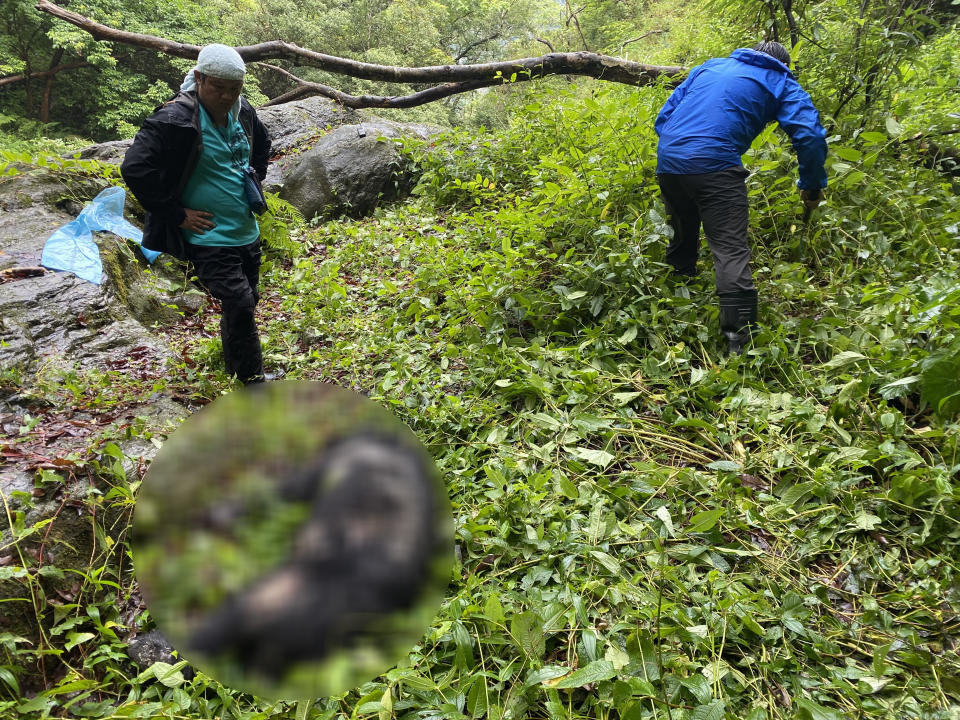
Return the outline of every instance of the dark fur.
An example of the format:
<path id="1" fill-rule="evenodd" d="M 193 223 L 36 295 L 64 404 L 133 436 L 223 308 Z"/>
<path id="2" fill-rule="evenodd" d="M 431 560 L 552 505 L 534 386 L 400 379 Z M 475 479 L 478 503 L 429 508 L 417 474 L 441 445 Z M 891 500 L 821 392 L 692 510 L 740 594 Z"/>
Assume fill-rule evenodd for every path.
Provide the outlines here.
<path id="1" fill-rule="evenodd" d="M 281 493 L 288 501 L 313 503 L 312 517 L 299 530 L 291 559 L 238 594 L 198 623 L 190 639 L 191 648 L 205 654 L 233 659 L 249 670 L 276 680 L 294 663 L 323 660 L 332 650 L 367 640 L 374 643 L 383 618 L 393 612 L 409 608 L 421 594 L 437 550 L 438 532 L 435 483 L 419 454 L 394 440 L 367 432 L 342 439 L 326 449 L 316 464 L 281 483 Z"/>

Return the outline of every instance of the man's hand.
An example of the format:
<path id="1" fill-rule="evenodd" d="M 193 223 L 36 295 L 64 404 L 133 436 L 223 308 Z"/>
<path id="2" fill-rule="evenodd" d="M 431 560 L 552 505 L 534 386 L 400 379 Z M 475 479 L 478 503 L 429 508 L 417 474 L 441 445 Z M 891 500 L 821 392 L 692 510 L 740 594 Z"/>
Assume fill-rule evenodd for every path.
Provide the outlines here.
<path id="1" fill-rule="evenodd" d="M 824 192 L 821 188 L 814 191 L 801 189 L 800 192 L 800 197 L 803 203 L 808 210 L 815 209 L 825 198 Z"/>
<path id="2" fill-rule="evenodd" d="M 217 226 L 212 220 L 213 214 L 206 211 L 184 208 L 186 216 L 184 220 L 179 227 L 183 229 L 198 233 L 203 233 Z"/>

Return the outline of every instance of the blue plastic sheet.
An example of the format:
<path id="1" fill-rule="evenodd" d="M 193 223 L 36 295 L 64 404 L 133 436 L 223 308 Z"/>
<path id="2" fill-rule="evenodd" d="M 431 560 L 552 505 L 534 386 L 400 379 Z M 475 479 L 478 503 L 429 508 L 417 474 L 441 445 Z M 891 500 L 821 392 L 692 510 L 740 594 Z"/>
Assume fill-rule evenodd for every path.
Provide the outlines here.
<path id="1" fill-rule="evenodd" d="M 87 204 L 75 220 L 57 229 L 47 240 L 42 251 L 40 264 L 46 268 L 71 272 L 83 279 L 99 285 L 103 274 L 99 251 L 91 233 L 98 231 L 109 231 L 121 237 L 133 240 L 139 244 L 142 240 L 142 232 L 122 217 L 126 191 L 120 187 L 111 187 L 104 190 Z M 160 253 L 142 248 L 141 249 L 148 262 L 153 263 Z"/>

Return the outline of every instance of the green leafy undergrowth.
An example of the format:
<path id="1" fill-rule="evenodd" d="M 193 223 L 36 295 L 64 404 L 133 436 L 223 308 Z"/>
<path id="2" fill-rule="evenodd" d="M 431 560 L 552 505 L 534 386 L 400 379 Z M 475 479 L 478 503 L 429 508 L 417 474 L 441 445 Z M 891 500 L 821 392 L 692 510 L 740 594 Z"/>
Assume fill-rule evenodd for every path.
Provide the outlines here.
<path id="1" fill-rule="evenodd" d="M 136 675 L 119 659 L 81 662 L 61 684 L 92 682 L 82 709 L 55 686 L 17 708 L 23 712 L 95 716 L 358 718 L 816 718 L 953 718 L 960 700 L 960 664 L 957 659 L 960 574 L 960 437 L 957 413 L 958 202 L 953 187 L 893 156 L 884 128 L 832 140 L 830 201 L 804 225 L 797 200 L 790 145 L 771 131 L 749 152 L 752 238 L 763 325 L 752 350 L 740 357 L 723 357 L 710 267 L 685 285 L 669 280 L 662 257 L 669 233 L 656 187 L 652 121 L 666 92 L 610 89 L 586 98 L 532 101 L 501 134 L 450 136 L 443 143 L 407 149 L 422 174 L 416 199 L 361 220 L 326 223 L 303 234 L 301 252 L 265 264 L 261 315 L 267 367 L 358 389 L 396 412 L 426 443 L 449 484 L 461 561 L 437 621 L 400 666 L 346 696 L 287 706 L 262 703 L 166 665 Z M 201 373 L 216 360 L 208 339 L 196 337 L 185 348 Z M 77 639 L 81 652 L 123 646 L 97 635 Z"/>
<path id="2" fill-rule="evenodd" d="M 367 220 L 323 225 L 311 236 L 309 253 L 272 277 L 282 320 L 270 330 L 269 358 L 294 374 L 352 385 L 393 408 L 430 446 L 451 487 L 464 562 L 456 593 L 439 617 L 435 645 L 412 655 L 418 679 L 371 685 L 372 697 L 391 688 L 414 709 L 436 708 L 437 715 L 563 717 L 948 717 L 960 700 L 957 654 L 959 447 L 957 429 L 957 201 L 952 186 L 887 154 L 890 135 L 881 130 L 833 140 L 830 202 L 803 224 L 788 144 L 771 131 L 750 151 L 753 244 L 764 328 L 751 351 L 739 359 L 721 356 L 710 270 L 685 286 L 667 280 L 661 252 L 669 234 L 655 187 L 650 126 L 659 102 L 637 94 L 610 92 L 568 107 L 533 103 L 506 134 L 457 139 L 419 158 L 421 200 Z"/>

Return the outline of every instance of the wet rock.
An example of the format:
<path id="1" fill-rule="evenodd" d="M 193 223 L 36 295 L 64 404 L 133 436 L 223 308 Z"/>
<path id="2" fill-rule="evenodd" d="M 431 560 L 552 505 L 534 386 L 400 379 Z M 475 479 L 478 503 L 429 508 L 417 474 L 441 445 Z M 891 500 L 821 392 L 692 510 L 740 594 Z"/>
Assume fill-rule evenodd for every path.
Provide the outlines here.
<path id="1" fill-rule="evenodd" d="M 282 160 L 279 196 L 294 205 L 307 219 L 317 216 L 328 218 L 340 215 L 361 216 L 369 212 L 382 201 L 400 197 L 412 186 L 413 176 L 405 165 L 393 140 L 411 136 L 426 140 L 440 129 L 420 124 L 406 124 L 376 119 L 361 125 L 346 125 L 331 131 L 315 142 L 311 148 Z"/>
<path id="2" fill-rule="evenodd" d="M 354 124 L 360 121 L 361 117 L 357 111 L 340 105 L 328 99 L 319 97 L 312 97 L 257 110 L 258 115 L 270 133 L 273 153 L 282 155 L 296 148 L 304 146 L 323 135 L 329 130 L 345 124 Z"/>
<path id="3" fill-rule="evenodd" d="M 164 635 L 159 630 L 152 630 L 130 640 L 127 650 L 128 655 L 133 663 L 143 671 L 159 661 L 172 665 L 182 659 Z M 182 673 L 187 680 L 193 679 L 195 672 L 188 666 L 183 668 Z"/>
<path id="4" fill-rule="evenodd" d="M 69 213 L 67 206 L 71 203 L 86 203 L 111 184 L 106 179 L 43 169 L 24 169 L 20 174 L 0 180 L 0 210 L 4 211 L 2 215 L 19 210 L 50 211 L 58 210 Z M 8 229 L 11 225 L 9 220 L 2 224 Z M 0 241 L 5 246 L 4 237 L 0 234 Z"/>
<path id="5" fill-rule="evenodd" d="M 183 283 L 184 270 L 166 265 L 151 268 L 126 241 L 107 233 L 96 234 L 106 275 L 101 286 L 84 281 L 69 273 L 46 270 L 19 274 L 14 268 L 37 268 L 45 240 L 58 227 L 75 219 L 65 208 L 65 198 L 81 207 L 108 184 L 106 180 L 50 171 L 34 171 L 3 179 L 0 185 L 0 269 L 0 297 L 0 444 L 5 450 L 0 466 L 0 487 L 6 504 L 0 525 L 0 607 L 0 630 L 27 639 L 35 648 L 54 619 L 53 607 L 75 601 L 80 577 L 89 572 L 92 558 L 100 565 L 120 567 L 122 546 L 111 533 L 126 526 L 129 505 L 114 499 L 96 505 L 87 499 L 104 496 L 125 479 L 132 481 L 158 448 L 136 433 L 111 432 L 120 458 L 106 457 L 104 468 L 80 465 L 73 459 L 99 455 L 96 436 L 108 427 L 136 421 L 156 431 L 169 431 L 188 410 L 163 392 L 123 406 L 121 418 L 82 407 L 89 404 L 79 379 L 73 406 L 69 391 L 61 391 L 64 378 L 127 367 L 132 358 L 149 372 L 162 373 L 171 352 L 144 324 L 177 318 L 175 283 Z M 46 396 L 34 388 L 46 385 Z"/>
<path id="6" fill-rule="evenodd" d="M 71 153 L 64 155 L 67 157 L 73 157 L 86 160 L 92 159 L 113 164 L 120 164 L 126 152 L 132 144 L 133 138 L 121 140 L 105 142 L 96 145 L 88 146 L 75 153 Z"/>

